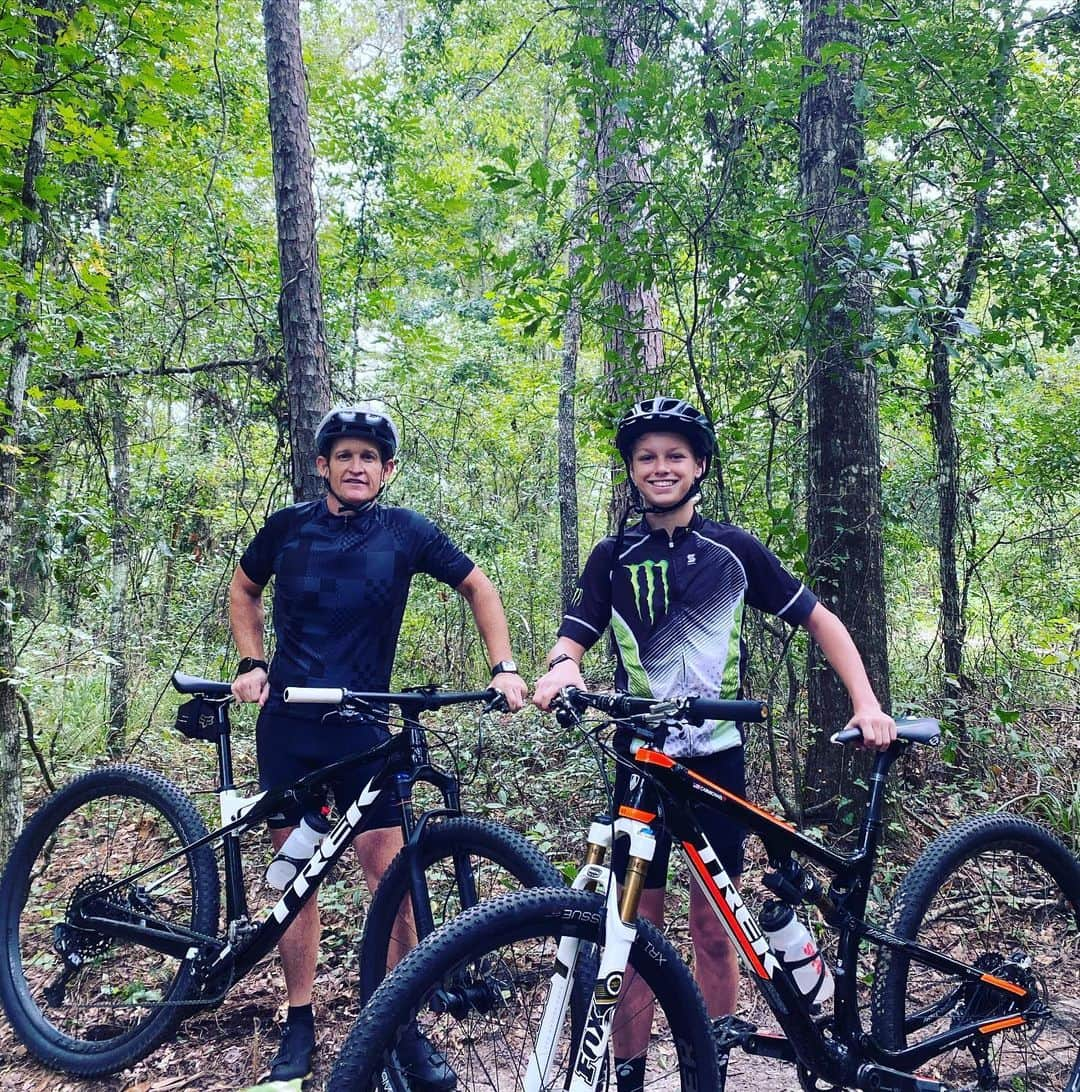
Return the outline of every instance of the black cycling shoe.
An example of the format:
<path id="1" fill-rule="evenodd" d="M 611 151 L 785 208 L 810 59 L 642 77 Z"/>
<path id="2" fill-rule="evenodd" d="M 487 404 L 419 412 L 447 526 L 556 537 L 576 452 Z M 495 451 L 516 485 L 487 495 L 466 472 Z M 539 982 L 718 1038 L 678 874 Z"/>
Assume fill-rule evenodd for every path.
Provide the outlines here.
<path id="1" fill-rule="evenodd" d="M 303 1023 L 286 1023 L 283 1027 L 279 1049 L 272 1061 L 270 1072 L 259 1082 L 264 1084 L 274 1082 L 308 1078 L 311 1074 L 315 1040 L 314 1027 Z"/>
<path id="2" fill-rule="evenodd" d="M 454 1092 L 458 1087 L 457 1077 L 444 1054 L 435 1047 L 420 1030 L 414 1020 L 401 1034 L 395 1053 L 400 1072 L 405 1076 L 414 1092 Z"/>

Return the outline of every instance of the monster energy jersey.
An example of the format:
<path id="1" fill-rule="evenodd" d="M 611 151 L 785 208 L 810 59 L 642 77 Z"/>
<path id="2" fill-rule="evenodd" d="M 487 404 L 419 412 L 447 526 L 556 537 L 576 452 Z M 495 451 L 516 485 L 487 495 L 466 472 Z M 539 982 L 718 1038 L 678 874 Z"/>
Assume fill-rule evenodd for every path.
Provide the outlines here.
<path id="1" fill-rule="evenodd" d="M 732 525 L 708 521 L 695 512 L 689 526 L 677 528 L 671 537 L 664 529 L 652 530 L 643 522 L 625 533 L 619 558 L 611 564 L 617 540 L 608 536 L 594 548 L 580 577 L 574 603 L 564 618 L 558 633 L 590 648 L 610 623 L 617 647 L 616 687 L 638 695 L 665 698 L 697 696 L 731 699 L 739 697 L 746 661 L 741 629 L 745 604 L 798 624 L 806 620 L 817 601 L 814 595 L 781 565 L 777 557 L 752 535 Z M 701 727 L 687 726 L 669 737 L 666 750 L 675 757 L 711 754 L 741 744 L 739 728 L 732 722 L 707 721 Z"/>
<path id="2" fill-rule="evenodd" d="M 240 568 L 256 584 L 263 586 L 274 576 L 273 623 L 276 647 L 269 669 L 270 694 L 264 712 L 296 718 L 322 718 L 325 706 L 283 704 L 282 689 L 289 685 L 336 687 L 372 691 L 385 690 L 389 684 L 397 641 L 413 574 L 423 572 L 456 588 L 469 574 L 475 565 L 435 524 L 409 508 L 375 506 L 359 514 L 332 514 L 324 500 L 298 504 L 271 514 L 240 559 Z"/>

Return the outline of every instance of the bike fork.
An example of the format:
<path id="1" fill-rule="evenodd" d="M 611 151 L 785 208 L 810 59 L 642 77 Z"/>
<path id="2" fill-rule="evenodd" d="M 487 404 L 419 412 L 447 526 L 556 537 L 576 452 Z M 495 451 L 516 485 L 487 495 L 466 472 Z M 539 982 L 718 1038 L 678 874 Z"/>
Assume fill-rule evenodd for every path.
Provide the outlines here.
<path id="1" fill-rule="evenodd" d="M 604 942 L 599 967 L 580 1034 L 574 1036 L 569 1063 L 569 1092 L 594 1092 L 601 1077 L 616 1007 L 625 978 L 636 930 L 635 920 L 644 879 L 655 850 L 655 837 L 651 828 L 640 820 L 621 818 L 614 823 L 594 822 L 589 829 L 587 862 L 573 882 L 574 889 L 596 890 L 605 896 Z M 547 1000 L 525 1081 L 525 1092 L 538 1092 L 547 1087 L 545 1080 L 570 1005 L 582 941 L 573 937 L 561 938 Z M 610 883 L 610 869 L 602 864 L 615 835 L 630 836 L 630 859 L 621 899 L 616 897 L 616 886 Z"/>

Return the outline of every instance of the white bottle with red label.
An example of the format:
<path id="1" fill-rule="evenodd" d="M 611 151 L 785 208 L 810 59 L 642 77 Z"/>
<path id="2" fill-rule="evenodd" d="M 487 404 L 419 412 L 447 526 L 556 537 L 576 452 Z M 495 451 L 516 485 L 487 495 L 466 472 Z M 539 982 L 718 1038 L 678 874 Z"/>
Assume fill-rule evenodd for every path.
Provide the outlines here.
<path id="1" fill-rule="evenodd" d="M 821 1004 L 830 999 L 834 993 L 835 982 L 831 972 L 818 950 L 817 944 L 807 928 L 795 915 L 793 907 L 781 901 L 771 900 L 762 909 L 759 921 L 772 950 L 791 973 L 799 989 L 812 1004 Z"/>

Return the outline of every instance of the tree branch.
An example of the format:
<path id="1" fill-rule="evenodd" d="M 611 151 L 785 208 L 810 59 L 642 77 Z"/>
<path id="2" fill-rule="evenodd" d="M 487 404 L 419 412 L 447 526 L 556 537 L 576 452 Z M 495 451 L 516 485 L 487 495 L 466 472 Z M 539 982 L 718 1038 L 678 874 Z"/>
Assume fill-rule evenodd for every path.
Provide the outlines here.
<path id="1" fill-rule="evenodd" d="M 68 389 L 81 383 L 118 378 L 155 377 L 187 375 L 233 368 L 253 369 L 264 368 L 271 363 L 282 364 L 284 360 L 275 353 L 264 357 L 244 359 L 224 359 L 185 367 L 177 366 L 159 365 L 151 368 L 134 368 L 123 370 L 105 370 L 68 375 L 57 381 L 40 384 L 41 389 L 51 391 Z"/>
<path id="2" fill-rule="evenodd" d="M 51 793 L 56 792 L 56 786 L 52 779 L 43 755 L 37 744 L 29 702 L 23 694 L 16 690 L 15 696 L 23 715 L 26 732 L 26 741 L 36 761 L 47 789 Z"/>

